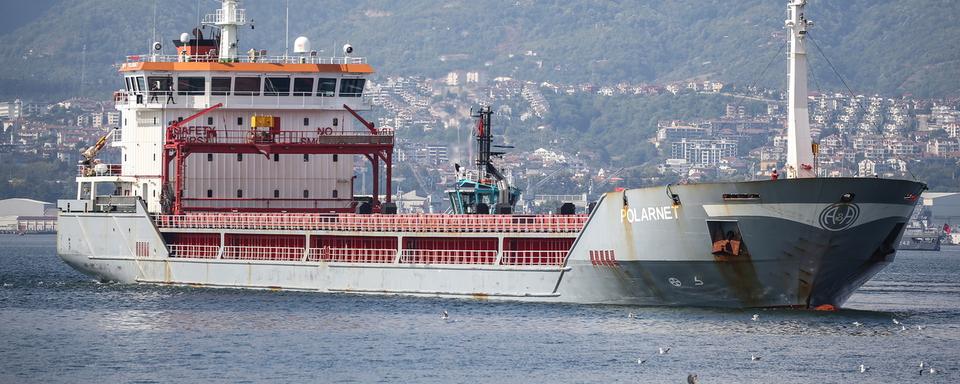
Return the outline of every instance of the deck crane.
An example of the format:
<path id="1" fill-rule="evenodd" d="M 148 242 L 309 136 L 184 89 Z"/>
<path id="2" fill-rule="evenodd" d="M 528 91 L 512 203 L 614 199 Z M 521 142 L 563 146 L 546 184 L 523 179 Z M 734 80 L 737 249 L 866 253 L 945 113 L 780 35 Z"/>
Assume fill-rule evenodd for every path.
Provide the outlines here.
<path id="1" fill-rule="evenodd" d="M 112 129 L 106 134 L 100 137 L 95 144 L 82 151 L 80 153 L 83 158 L 80 162 L 81 165 L 86 166 L 91 166 L 98 153 L 100 152 L 110 138 L 117 132 L 116 128 Z"/>

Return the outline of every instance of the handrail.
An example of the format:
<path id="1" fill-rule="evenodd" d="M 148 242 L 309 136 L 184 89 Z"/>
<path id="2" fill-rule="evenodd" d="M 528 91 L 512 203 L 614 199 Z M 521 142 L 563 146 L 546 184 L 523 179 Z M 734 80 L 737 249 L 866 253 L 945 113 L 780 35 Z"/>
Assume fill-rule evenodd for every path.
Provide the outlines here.
<path id="1" fill-rule="evenodd" d="M 224 59 L 223 62 L 240 63 L 294 64 L 366 64 L 366 58 L 362 57 L 325 57 L 305 55 L 267 56 L 258 54 L 254 57 L 240 53 L 235 59 L 228 60 Z M 125 57 L 125 63 L 152 62 L 218 62 L 222 61 L 218 57 L 209 55 L 172 55 L 150 54 L 143 54 L 141 55 L 129 55 Z"/>
<path id="2" fill-rule="evenodd" d="M 501 265 L 563 265 L 565 259 L 568 251 L 564 250 L 506 250 L 502 252 Z"/>
<path id="3" fill-rule="evenodd" d="M 184 215 L 155 215 L 154 219 L 159 228 L 176 229 L 221 229 L 244 230 L 291 230 L 371 232 L 459 233 L 566 233 L 575 234 L 582 230 L 587 220 L 587 215 L 547 215 L 525 216 L 499 215 L 454 215 L 432 214 L 389 215 L 375 214 L 371 215 L 351 214 L 326 215 L 320 214 L 295 214 L 289 213 L 280 215 L 256 213 L 193 213 Z"/>
<path id="4" fill-rule="evenodd" d="M 202 258 L 209 259 L 216 258 L 219 253 L 219 246 L 213 245 L 191 245 L 169 244 L 167 246 L 170 252 L 169 255 L 174 258 Z"/>

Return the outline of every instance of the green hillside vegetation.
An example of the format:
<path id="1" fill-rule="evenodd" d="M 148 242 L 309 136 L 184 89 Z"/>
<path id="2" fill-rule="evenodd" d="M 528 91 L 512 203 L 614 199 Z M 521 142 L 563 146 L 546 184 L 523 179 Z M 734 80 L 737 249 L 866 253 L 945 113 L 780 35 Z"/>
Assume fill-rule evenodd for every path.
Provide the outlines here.
<path id="1" fill-rule="evenodd" d="M 329 55 L 348 40 L 382 73 L 438 76 L 454 69 L 486 69 L 489 73 L 537 81 L 613 83 L 620 82 L 665 82 L 706 76 L 726 82 L 751 83 L 781 45 L 785 2 L 764 0 L 723 1 L 717 0 L 683 0 L 664 2 L 568 1 L 449 1 L 441 3 L 419 0 L 396 2 L 372 0 L 342 2 L 290 0 L 290 39 L 301 34 L 310 37 L 315 48 Z M 960 93 L 960 47 L 956 39 L 960 2 L 944 0 L 812 0 L 807 16 L 817 23 L 812 35 L 857 93 L 948 97 Z M 0 97 L 64 97 L 80 93 L 80 71 L 84 67 L 86 96 L 104 95 L 119 85 L 113 66 L 128 54 L 146 53 L 153 38 L 153 1 L 102 0 L 57 0 L 57 6 L 39 5 L 37 16 L 0 35 L 4 42 L 0 49 Z M 241 46 L 267 49 L 272 53 L 283 52 L 283 1 L 249 0 L 242 3 L 256 23 L 256 30 L 242 30 Z M 157 32 L 170 53 L 172 39 L 195 26 L 198 2 L 184 0 L 158 0 Z M 824 88 L 839 89 L 839 82 L 817 53 L 810 59 L 816 77 Z M 786 60 L 778 60 L 760 84 L 782 87 Z M 199 14 L 211 13 L 218 3 L 203 0 Z"/>

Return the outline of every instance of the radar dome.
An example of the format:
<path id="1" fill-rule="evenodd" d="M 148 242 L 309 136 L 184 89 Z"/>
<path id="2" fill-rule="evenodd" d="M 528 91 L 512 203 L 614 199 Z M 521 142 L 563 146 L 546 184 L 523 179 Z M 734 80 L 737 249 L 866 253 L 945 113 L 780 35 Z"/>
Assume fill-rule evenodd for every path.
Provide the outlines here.
<path id="1" fill-rule="evenodd" d="M 301 36 L 296 39 L 293 47 L 294 53 L 306 53 L 310 51 L 311 47 L 310 41 L 306 36 Z"/>
<path id="2" fill-rule="evenodd" d="M 190 35 L 187 33 L 185 32 L 180 35 L 180 41 L 183 43 L 188 43 L 190 40 Z"/>

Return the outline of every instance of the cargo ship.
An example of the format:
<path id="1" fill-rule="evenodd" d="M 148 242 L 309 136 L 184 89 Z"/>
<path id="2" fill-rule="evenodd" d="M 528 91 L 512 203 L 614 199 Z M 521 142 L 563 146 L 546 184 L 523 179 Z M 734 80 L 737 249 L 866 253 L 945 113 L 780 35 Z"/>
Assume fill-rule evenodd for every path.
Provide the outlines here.
<path id="1" fill-rule="evenodd" d="M 122 117 L 121 126 L 82 153 L 76 199 L 58 201 L 58 254 L 68 265 L 101 281 L 192 286 L 571 303 L 735 307 L 836 307 L 891 261 L 924 184 L 907 180 L 817 177 L 807 112 L 805 0 L 790 0 L 786 27 L 790 37 L 788 155 L 781 180 L 690 184 L 618 190 L 603 194 L 588 213 L 521 215 L 512 209 L 521 191 L 507 183 L 495 165 L 490 108 L 477 111 L 477 157 L 475 167 L 457 167 L 458 182 L 447 191 L 452 207 L 444 214 L 399 214 L 391 199 L 394 133 L 366 121 L 361 114 L 372 106 L 363 89 L 374 68 L 345 44 L 342 56 L 329 57 L 311 50 L 308 38 L 297 38 L 293 55 L 273 56 L 255 48 L 241 53 L 236 35 L 248 18 L 236 0 L 222 0 L 221 8 L 203 19 L 203 26 L 175 41 L 176 55 L 162 55 L 160 42 L 150 54 L 130 56 L 118 67 L 125 87 L 113 95 Z M 355 195 L 354 158 L 369 164 L 373 189 Z M 102 164 L 96 154 L 107 144 L 120 148 L 121 164 Z"/>

